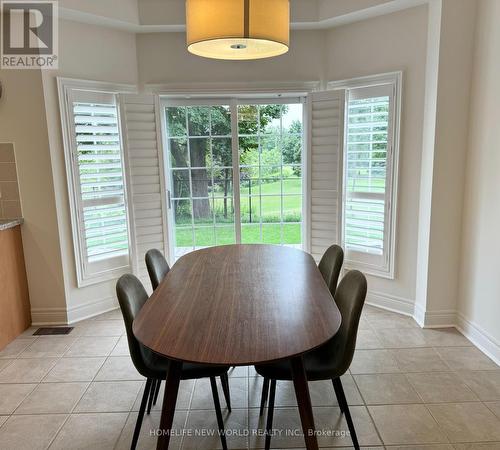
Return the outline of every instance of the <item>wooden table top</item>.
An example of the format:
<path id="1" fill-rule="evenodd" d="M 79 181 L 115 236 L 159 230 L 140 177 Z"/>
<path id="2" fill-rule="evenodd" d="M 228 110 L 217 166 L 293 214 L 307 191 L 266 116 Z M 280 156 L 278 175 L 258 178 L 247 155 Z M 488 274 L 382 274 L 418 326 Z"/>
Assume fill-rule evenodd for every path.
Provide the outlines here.
<path id="1" fill-rule="evenodd" d="M 303 251 L 290 248 L 268 245 L 227 245 L 199 250 L 188 254 L 179 259 L 142 309 L 133 324 L 133 331 L 138 340 L 157 353 L 180 361 L 213 364 L 246 365 L 269 362 L 302 354 L 324 343 L 338 332 L 341 321 L 340 313 L 312 257 Z"/>

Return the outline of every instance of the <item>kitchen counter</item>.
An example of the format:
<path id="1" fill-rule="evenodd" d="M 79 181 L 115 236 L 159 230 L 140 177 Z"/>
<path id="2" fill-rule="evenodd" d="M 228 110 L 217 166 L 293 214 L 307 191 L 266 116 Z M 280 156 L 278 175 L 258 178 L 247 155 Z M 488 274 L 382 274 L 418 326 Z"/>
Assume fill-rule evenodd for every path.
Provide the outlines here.
<path id="1" fill-rule="evenodd" d="M 22 219 L 24 218 L 20 218 L 16 219 L 0 219 L 0 231 L 9 229 L 22 224 L 24 220 Z"/>

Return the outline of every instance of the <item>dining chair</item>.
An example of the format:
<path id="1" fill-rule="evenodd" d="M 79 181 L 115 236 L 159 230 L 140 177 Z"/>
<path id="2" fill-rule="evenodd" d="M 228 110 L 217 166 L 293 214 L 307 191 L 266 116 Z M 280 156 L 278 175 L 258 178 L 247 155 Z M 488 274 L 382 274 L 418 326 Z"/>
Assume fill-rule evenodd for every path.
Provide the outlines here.
<path id="1" fill-rule="evenodd" d="M 145 261 L 153 291 L 158 287 L 170 270 L 170 266 L 161 252 L 157 249 L 151 249 L 146 252 Z M 150 414 L 152 405 L 156 405 L 159 392 L 162 380 L 154 380 L 153 385 L 148 402 L 147 410 L 147 414 Z M 221 383 L 223 390 L 223 392 L 229 412 L 231 412 L 231 406 L 228 374 L 224 373 L 221 377 Z"/>
<path id="2" fill-rule="evenodd" d="M 132 329 L 133 322 L 141 309 L 148 299 L 148 295 L 139 279 L 133 275 L 127 274 L 120 277 L 116 286 L 116 292 L 124 320 L 130 353 L 133 363 L 138 372 L 147 379 L 133 436 L 131 446 L 132 450 L 136 448 L 147 403 L 153 388 L 153 382 L 165 379 L 169 363 L 169 359 L 158 355 L 140 343 L 136 338 Z M 221 441 L 223 450 L 227 450 L 227 446 L 221 409 L 217 388 L 216 377 L 227 374 L 230 366 L 219 366 L 185 363 L 182 368 L 181 380 L 209 378 L 212 392 Z"/>
<path id="3" fill-rule="evenodd" d="M 359 322 L 367 291 L 367 284 L 365 276 L 360 271 L 352 270 L 347 273 L 341 281 L 335 293 L 335 301 L 342 317 L 342 322 L 337 334 L 326 343 L 303 356 L 304 367 L 308 381 L 332 380 L 333 386 L 341 412 L 345 414 L 353 445 L 355 449 L 360 449 L 354 426 L 340 377 L 347 372 L 353 358 Z M 277 380 L 293 380 L 289 360 L 283 360 L 275 363 L 255 366 L 256 371 L 266 379 L 271 380 L 267 418 L 265 445 L 266 450 L 270 448 L 272 425 L 273 421 L 276 386 Z"/>
<path id="4" fill-rule="evenodd" d="M 338 281 L 344 258 L 344 253 L 342 248 L 337 245 L 331 245 L 324 253 L 318 265 L 319 270 L 332 295 L 335 296 L 335 292 L 337 287 Z M 260 416 L 262 416 L 269 393 L 270 380 L 264 377 L 261 396 L 260 411 Z"/>

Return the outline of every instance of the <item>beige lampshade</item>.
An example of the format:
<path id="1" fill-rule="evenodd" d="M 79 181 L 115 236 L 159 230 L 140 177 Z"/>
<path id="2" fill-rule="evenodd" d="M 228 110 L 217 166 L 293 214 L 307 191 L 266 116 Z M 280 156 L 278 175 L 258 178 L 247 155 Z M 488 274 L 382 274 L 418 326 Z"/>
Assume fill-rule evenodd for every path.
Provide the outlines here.
<path id="1" fill-rule="evenodd" d="M 290 23 L 289 0 L 186 0 L 187 37 L 188 51 L 196 55 L 215 59 L 238 60 L 244 60 L 266 58 L 280 55 L 288 52 Z"/>

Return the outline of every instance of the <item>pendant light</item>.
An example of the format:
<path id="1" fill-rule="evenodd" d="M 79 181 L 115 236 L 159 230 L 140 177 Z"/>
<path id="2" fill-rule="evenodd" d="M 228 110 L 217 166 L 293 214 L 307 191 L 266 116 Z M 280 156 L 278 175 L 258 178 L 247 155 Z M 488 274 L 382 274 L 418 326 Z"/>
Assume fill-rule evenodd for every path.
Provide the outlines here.
<path id="1" fill-rule="evenodd" d="M 290 14 L 289 0 L 186 0 L 187 41 L 188 51 L 196 55 L 208 58 L 230 60 L 249 60 L 273 57 L 286 53 L 289 48 Z"/>

